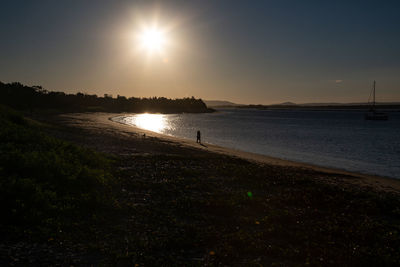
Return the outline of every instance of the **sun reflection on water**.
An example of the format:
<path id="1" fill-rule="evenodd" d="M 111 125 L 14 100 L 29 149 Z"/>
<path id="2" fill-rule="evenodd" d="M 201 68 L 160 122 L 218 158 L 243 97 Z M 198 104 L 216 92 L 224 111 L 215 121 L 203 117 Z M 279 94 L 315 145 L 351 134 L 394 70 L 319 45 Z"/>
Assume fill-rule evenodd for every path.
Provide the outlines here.
<path id="1" fill-rule="evenodd" d="M 152 131 L 159 133 L 161 133 L 167 126 L 166 118 L 165 115 L 159 114 L 150 114 L 144 113 L 146 114 L 140 114 L 133 117 L 133 124 L 140 128 L 147 130 Z"/>

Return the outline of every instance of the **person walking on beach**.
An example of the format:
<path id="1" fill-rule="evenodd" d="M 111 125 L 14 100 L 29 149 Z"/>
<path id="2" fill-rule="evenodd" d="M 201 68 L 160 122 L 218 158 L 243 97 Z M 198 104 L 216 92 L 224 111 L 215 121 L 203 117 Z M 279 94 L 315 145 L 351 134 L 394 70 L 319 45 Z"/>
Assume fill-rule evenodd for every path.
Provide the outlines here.
<path id="1" fill-rule="evenodd" d="M 201 143 L 201 134 L 199 130 L 197 132 L 197 141 L 195 142 L 200 143 Z"/>

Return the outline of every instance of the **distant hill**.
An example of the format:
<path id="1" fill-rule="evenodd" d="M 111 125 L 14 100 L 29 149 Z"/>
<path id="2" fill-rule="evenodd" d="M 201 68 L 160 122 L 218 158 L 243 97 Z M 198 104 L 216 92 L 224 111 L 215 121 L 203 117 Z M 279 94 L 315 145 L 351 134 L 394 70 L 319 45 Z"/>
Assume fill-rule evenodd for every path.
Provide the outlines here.
<path id="1" fill-rule="evenodd" d="M 291 102 L 284 102 L 280 104 L 274 104 L 277 105 L 292 106 L 297 105 L 298 104 Z"/>
<path id="2" fill-rule="evenodd" d="M 357 106 L 364 105 L 368 105 L 371 103 L 363 102 L 358 102 L 354 103 L 308 103 L 298 104 L 296 105 L 305 106 Z M 400 105 L 400 102 L 376 102 L 377 105 Z"/>
<path id="3" fill-rule="evenodd" d="M 331 110 L 329 109 L 338 110 L 350 110 L 348 109 L 354 110 L 358 109 L 365 110 L 370 108 L 371 104 L 366 102 L 344 103 L 338 103 L 334 102 L 326 103 L 301 103 L 299 104 L 291 102 L 282 102 L 284 103 L 266 105 L 258 104 L 241 105 L 237 105 L 234 107 L 239 108 L 263 109 L 291 109 L 314 110 Z M 381 109 L 388 110 L 400 110 L 400 102 L 375 102 L 376 106 Z"/>
<path id="4" fill-rule="evenodd" d="M 203 100 L 203 101 L 207 106 L 208 107 L 229 107 L 238 106 L 242 106 L 241 104 L 237 104 L 232 102 L 220 100 Z"/>
<path id="5" fill-rule="evenodd" d="M 265 107 L 314 107 L 347 107 L 362 106 L 366 106 L 371 105 L 371 103 L 365 102 L 343 103 L 332 102 L 310 103 L 300 103 L 286 102 L 282 102 L 284 103 L 266 105 L 258 104 L 242 105 L 240 106 L 246 107 L 250 106 Z M 376 102 L 376 105 L 381 106 L 399 106 L 400 102 Z"/>
<path id="6" fill-rule="evenodd" d="M 202 100 L 209 108 L 222 107 L 226 107 L 249 108 L 257 108 L 261 109 L 270 108 L 320 108 L 324 109 L 329 108 L 357 108 L 364 107 L 367 105 L 371 104 L 366 102 L 342 103 L 333 102 L 309 103 L 300 103 L 286 102 L 275 104 L 266 105 L 258 104 L 259 105 L 253 104 L 239 104 L 228 101 L 220 100 Z M 376 102 L 376 105 L 391 108 L 397 108 L 400 106 L 400 102 Z"/>

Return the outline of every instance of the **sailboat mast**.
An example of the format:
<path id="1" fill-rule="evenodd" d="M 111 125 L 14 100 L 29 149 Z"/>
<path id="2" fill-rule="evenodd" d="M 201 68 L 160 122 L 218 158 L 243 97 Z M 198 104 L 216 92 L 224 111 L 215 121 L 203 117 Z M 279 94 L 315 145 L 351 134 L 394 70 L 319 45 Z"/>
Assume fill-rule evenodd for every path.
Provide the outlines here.
<path id="1" fill-rule="evenodd" d="M 373 90 L 373 107 L 375 107 L 375 88 L 376 82 L 374 79 Z"/>
<path id="2" fill-rule="evenodd" d="M 368 120 L 388 120 L 388 116 L 387 114 L 383 112 L 379 112 L 375 110 L 376 102 L 376 82 L 374 79 L 373 86 L 373 93 L 372 91 L 373 97 L 372 106 L 370 106 L 370 108 L 369 112 L 365 114 L 365 119 Z M 369 104 L 370 102 L 371 94 L 371 92 L 368 101 Z"/>

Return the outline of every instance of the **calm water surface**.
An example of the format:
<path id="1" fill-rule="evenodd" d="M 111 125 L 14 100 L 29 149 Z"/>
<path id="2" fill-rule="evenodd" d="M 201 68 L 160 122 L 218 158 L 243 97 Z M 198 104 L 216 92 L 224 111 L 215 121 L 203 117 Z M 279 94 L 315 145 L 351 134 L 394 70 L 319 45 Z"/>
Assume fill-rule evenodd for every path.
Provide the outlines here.
<path id="1" fill-rule="evenodd" d="M 197 130 L 201 130 L 203 142 L 284 159 L 364 173 L 392 177 L 400 179 L 400 112 L 389 112 L 389 121 L 370 121 L 364 120 L 364 111 L 314 111 L 280 110 L 222 109 L 215 113 L 207 114 L 174 114 L 170 115 L 152 114 L 141 114 L 117 117 L 113 120 L 141 128 L 173 136 L 195 140 Z"/>

